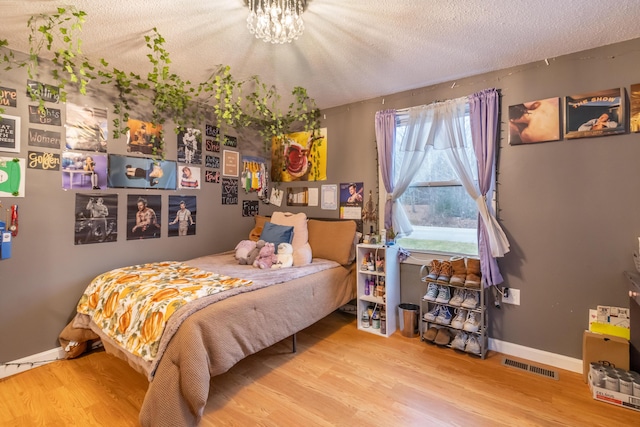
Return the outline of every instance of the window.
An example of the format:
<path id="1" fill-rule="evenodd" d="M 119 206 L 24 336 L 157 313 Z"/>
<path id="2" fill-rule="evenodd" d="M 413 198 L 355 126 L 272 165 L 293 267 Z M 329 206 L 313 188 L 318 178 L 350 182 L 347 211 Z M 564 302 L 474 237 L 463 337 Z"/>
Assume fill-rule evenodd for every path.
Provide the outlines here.
<path id="1" fill-rule="evenodd" d="M 478 256 L 477 235 L 478 213 L 475 201 L 469 196 L 459 180 L 447 157 L 445 150 L 432 149 L 427 153 L 424 163 L 409 187 L 398 201 L 403 205 L 406 214 L 414 229 L 413 233 L 409 236 L 398 239 L 398 243 L 408 249 Z M 401 121 L 396 127 L 396 140 L 401 141 L 406 128 Z M 403 153 L 398 150 L 395 154 L 395 174 L 399 171 Z M 472 148 L 467 148 L 467 154 L 475 166 L 475 155 Z M 465 128 L 471 141 L 470 133 L 469 115 L 465 120 Z M 474 178 L 477 182 L 477 169 L 473 168 Z"/>

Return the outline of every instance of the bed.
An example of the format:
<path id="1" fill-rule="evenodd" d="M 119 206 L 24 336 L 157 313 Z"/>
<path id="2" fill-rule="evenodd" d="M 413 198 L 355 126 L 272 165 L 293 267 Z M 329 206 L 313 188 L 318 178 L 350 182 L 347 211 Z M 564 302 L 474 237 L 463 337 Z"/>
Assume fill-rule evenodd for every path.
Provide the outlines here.
<path id="1" fill-rule="evenodd" d="M 143 270 L 171 264 L 173 268 L 188 268 L 195 272 L 214 272 L 229 281 L 240 285 L 180 306 L 168 319 L 157 346 L 155 358 L 142 357 L 121 345 L 90 317 L 79 312 L 60 335 L 60 342 L 69 352 L 68 357 L 75 357 L 94 339 L 100 338 L 107 352 L 127 361 L 133 368 L 147 376 L 150 383 L 141 410 L 139 419 L 142 426 L 196 426 L 201 419 L 208 397 L 211 378 L 227 371 L 240 360 L 295 334 L 331 313 L 355 297 L 355 268 L 353 261 L 356 226 L 354 221 L 337 221 L 307 220 L 305 216 L 306 234 L 297 230 L 297 237 L 304 236 L 313 254 L 311 262 L 283 269 L 266 270 L 238 264 L 233 251 L 201 257 L 176 264 L 169 262 L 147 264 L 135 267 Z M 250 234 L 255 237 L 261 224 L 270 221 L 257 219 L 256 226 Z M 115 272 L 106 272 L 112 277 L 117 277 Z"/>

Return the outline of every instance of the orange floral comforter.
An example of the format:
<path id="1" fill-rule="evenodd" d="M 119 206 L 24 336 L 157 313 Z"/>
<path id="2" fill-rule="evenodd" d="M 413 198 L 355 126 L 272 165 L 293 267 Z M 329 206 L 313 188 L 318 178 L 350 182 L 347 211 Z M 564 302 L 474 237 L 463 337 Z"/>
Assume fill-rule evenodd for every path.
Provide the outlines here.
<path id="1" fill-rule="evenodd" d="M 87 315 L 106 333 L 114 340 L 133 354 L 147 361 L 153 361 L 158 353 L 159 343 L 168 320 L 171 315 L 190 301 L 234 288 L 252 286 L 252 280 L 238 279 L 199 269 L 180 262 L 162 262 L 130 266 L 113 270 L 96 277 L 86 289 L 77 306 L 77 311 Z"/>

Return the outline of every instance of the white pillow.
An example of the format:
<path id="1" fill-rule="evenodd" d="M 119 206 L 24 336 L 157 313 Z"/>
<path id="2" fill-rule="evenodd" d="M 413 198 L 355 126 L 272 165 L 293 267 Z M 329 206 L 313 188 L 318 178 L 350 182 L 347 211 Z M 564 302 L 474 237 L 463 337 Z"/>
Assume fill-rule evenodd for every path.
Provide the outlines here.
<path id="1" fill-rule="evenodd" d="M 299 266 L 309 264 L 312 260 L 312 252 L 311 247 L 308 242 L 307 218 L 305 213 L 301 213 L 295 214 L 287 212 L 274 212 L 270 218 L 270 222 L 277 225 L 288 226 L 294 226 L 294 232 L 293 239 L 291 243 L 293 247 L 293 266 Z"/>

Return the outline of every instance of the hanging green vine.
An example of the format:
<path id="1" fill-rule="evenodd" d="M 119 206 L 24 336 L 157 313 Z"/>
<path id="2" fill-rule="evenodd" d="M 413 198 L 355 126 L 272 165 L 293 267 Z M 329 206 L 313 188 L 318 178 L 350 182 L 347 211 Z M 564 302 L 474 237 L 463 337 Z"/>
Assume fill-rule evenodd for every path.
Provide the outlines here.
<path id="1" fill-rule="evenodd" d="M 250 127 L 257 129 L 264 141 L 265 151 L 270 150 L 272 138 L 297 130 L 311 131 L 319 128 L 319 112 L 313 100 L 304 88 L 296 87 L 292 93 L 295 99 L 284 112 L 279 109 L 280 96 L 275 87 L 264 84 L 257 75 L 245 80 L 236 80 L 231 73 L 230 67 L 222 65 L 205 81 L 195 85 L 170 71 L 170 54 L 164 47 L 165 40 L 155 27 L 144 38 L 149 51 L 147 55 L 152 69 L 146 76 L 109 67 L 109 62 L 102 58 L 97 66 L 82 54 L 80 33 L 87 14 L 73 7 L 61 8 L 51 15 L 40 14 L 29 19 L 29 59 L 18 63 L 10 50 L 0 57 L 7 69 L 17 66 L 26 67 L 29 78 L 37 78 L 40 58 L 45 51 L 53 54 L 54 69 L 51 75 L 57 83 L 63 102 L 66 98 L 67 87 L 71 87 L 86 95 L 87 86 L 95 80 L 104 85 L 111 85 L 118 94 L 114 102 L 113 137 L 117 139 L 127 132 L 131 106 L 136 104 L 135 100 L 141 99 L 150 104 L 152 113 L 151 121 L 155 124 L 162 124 L 171 119 L 177 126 L 176 132 L 185 126 L 199 127 L 208 115 L 212 114 L 221 131 L 219 138 L 223 138 L 226 130 Z M 8 47 L 7 40 L 0 40 L 0 48 Z M 37 91 L 30 91 L 31 98 L 38 99 Z M 39 98 L 41 109 L 44 101 Z"/>

